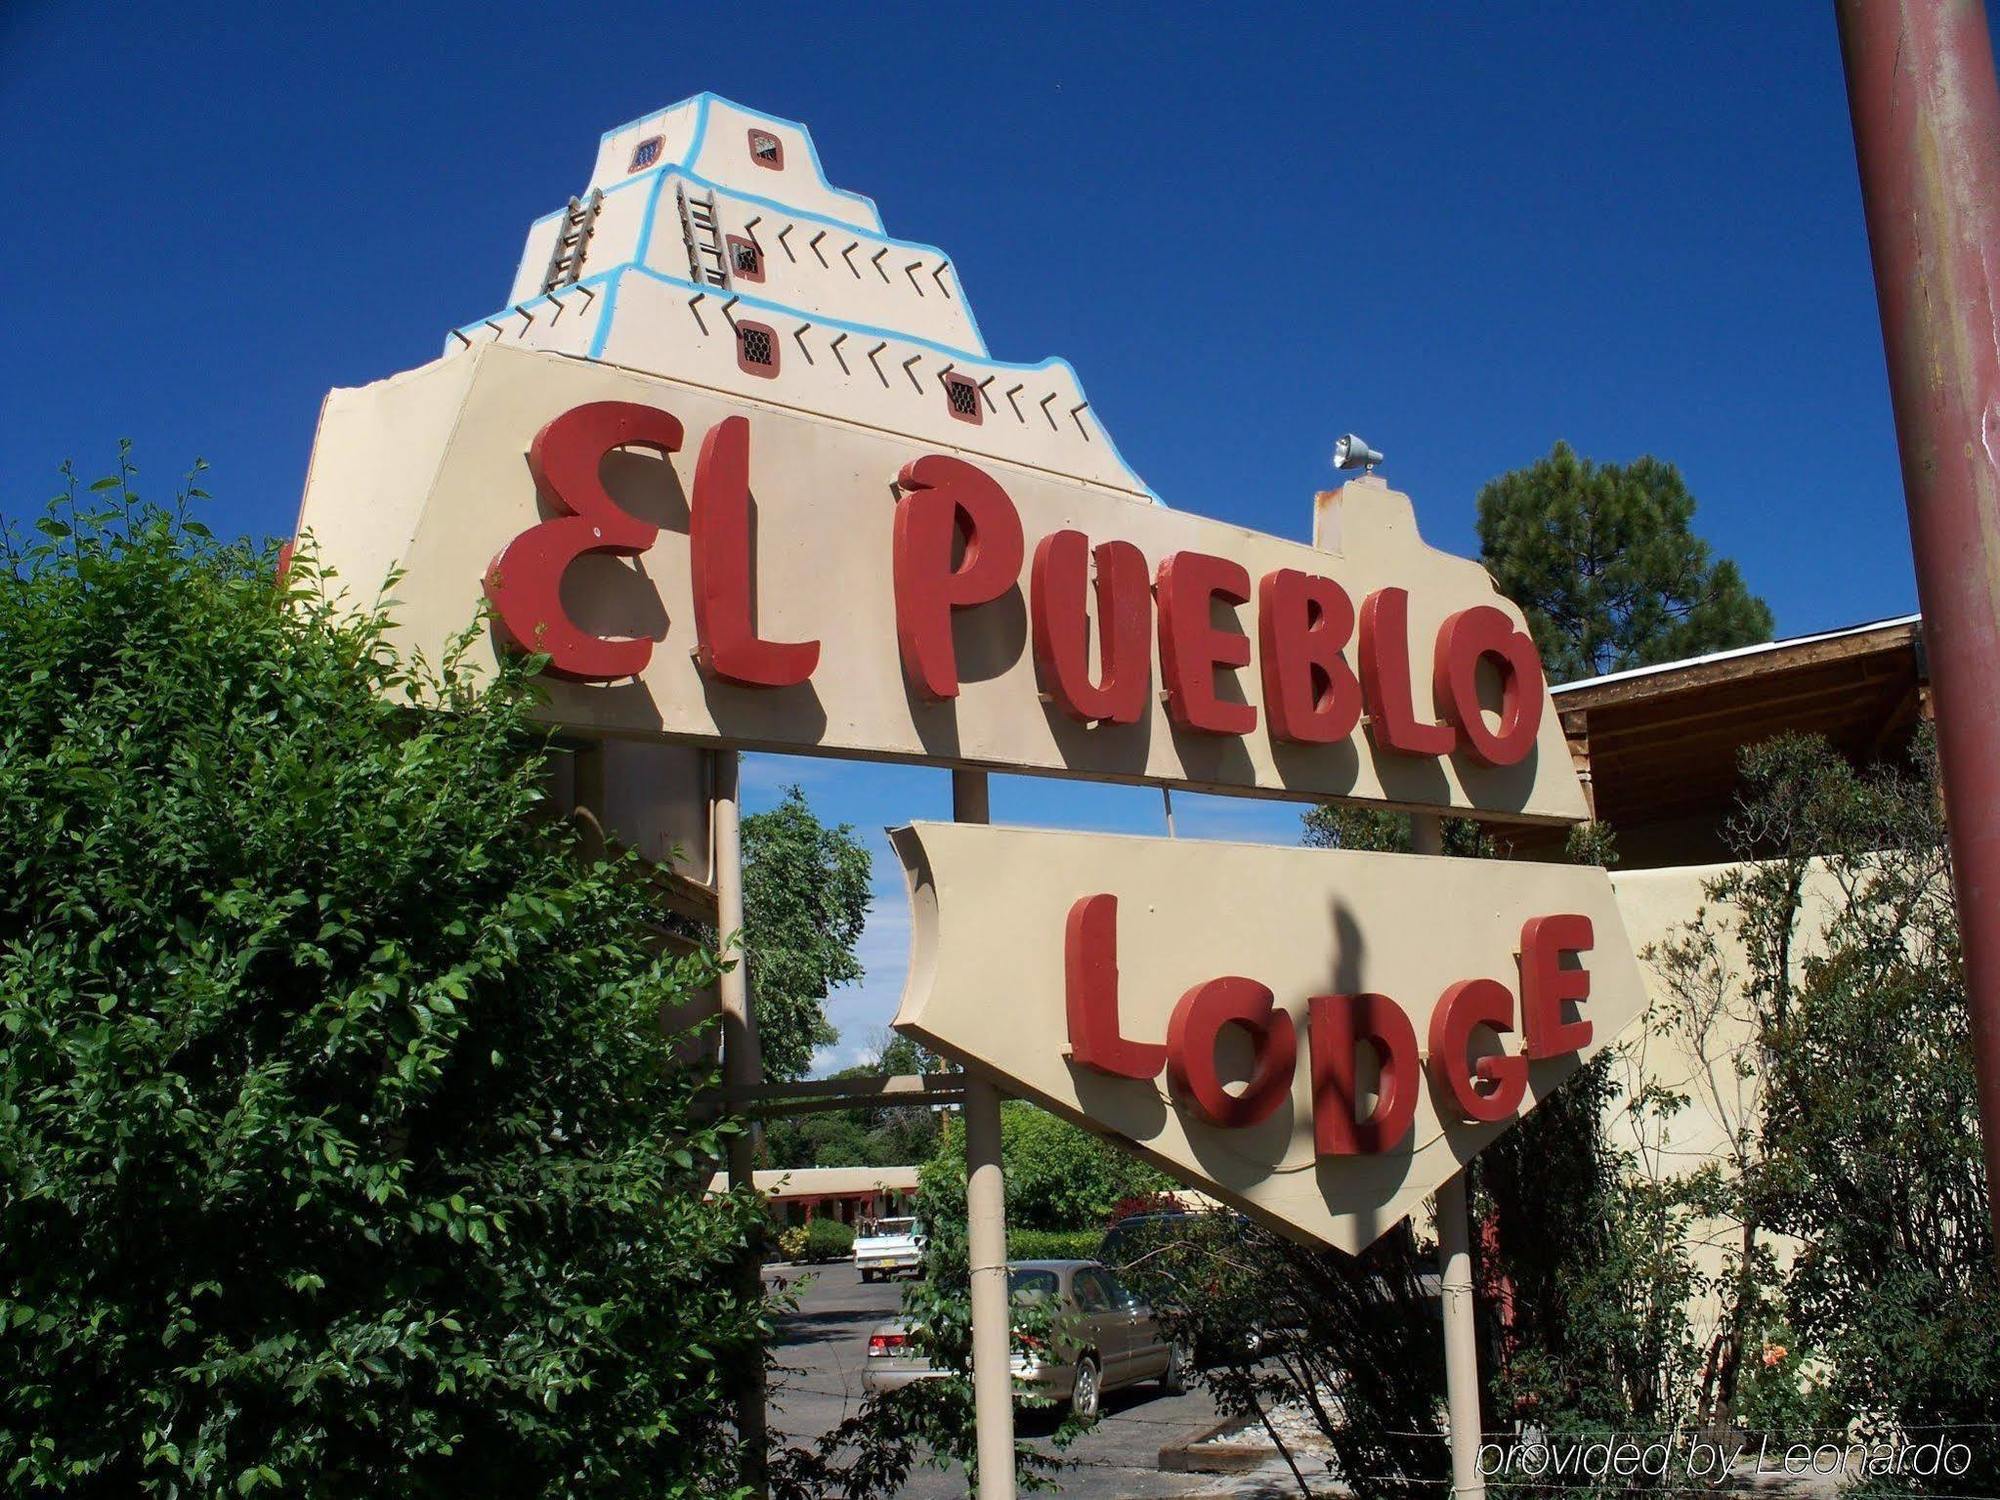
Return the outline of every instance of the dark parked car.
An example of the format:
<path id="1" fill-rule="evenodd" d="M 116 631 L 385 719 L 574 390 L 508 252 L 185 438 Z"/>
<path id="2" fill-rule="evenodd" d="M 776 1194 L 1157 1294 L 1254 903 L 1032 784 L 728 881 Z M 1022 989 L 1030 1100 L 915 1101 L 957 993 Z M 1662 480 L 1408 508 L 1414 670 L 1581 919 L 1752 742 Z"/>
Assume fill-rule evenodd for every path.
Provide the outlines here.
<path id="1" fill-rule="evenodd" d="M 1103 1392 L 1155 1379 L 1172 1394 L 1185 1389 L 1189 1369 L 1184 1355 L 1165 1341 L 1150 1308 L 1105 1267 L 1095 1261 L 1023 1261 L 1009 1267 L 1010 1298 L 1018 1305 L 1045 1306 L 1052 1314 L 1050 1336 L 1015 1354 L 1011 1364 L 1017 1390 L 1069 1402 L 1078 1417 L 1095 1418 Z M 909 1322 L 895 1319 L 871 1332 L 864 1369 L 864 1388 L 873 1395 L 941 1374 L 911 1341 Z"/>

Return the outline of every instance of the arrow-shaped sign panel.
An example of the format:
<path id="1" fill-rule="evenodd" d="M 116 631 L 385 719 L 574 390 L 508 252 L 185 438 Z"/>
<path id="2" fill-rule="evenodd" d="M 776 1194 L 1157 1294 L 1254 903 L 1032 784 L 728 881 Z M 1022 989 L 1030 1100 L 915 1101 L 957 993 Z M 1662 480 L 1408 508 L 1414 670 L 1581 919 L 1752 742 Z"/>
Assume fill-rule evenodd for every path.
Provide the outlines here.
<path id="1" fill-rule="evenodd" d="M 1644 990 L 1606 872 L 1596 868 L 920 823 L 891 834 L 910 883 L 913 925 L 910 971 L 896 1027 L 1002 1086 L 1125 1145 L 1178 1177 L 1288 1234 L 1358 1251 L 1388 1230 L 1643 1011 Z"/>

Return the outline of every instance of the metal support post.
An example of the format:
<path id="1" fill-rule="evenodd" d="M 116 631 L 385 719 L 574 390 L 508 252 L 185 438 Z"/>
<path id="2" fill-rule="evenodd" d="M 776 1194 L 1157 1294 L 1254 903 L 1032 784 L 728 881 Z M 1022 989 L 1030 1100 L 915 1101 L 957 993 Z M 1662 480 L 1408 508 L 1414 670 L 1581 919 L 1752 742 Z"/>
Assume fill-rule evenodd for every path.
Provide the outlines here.
<path id="1" fill-rule="evenodd" d="M 742 935 L 744 909 L 740 822 L 739 753 L 732 748 L 711 752 L 711 795 L 719 942 Z M 719 977 L 724 1079 L 732 1092 L 753 1089 L 762 1083 L 761 1058 L 750 999 L 747 955 L 739 945 L 734 966 Z M 741 1373 L 736 1396 L 736 1422 L 743 1449 L 742 1479 L 757 1497 L 767 1494 L 768 1443 L 765 1370 L 761 1357 L 750 1361 Z M 753 1186 L 757 1127 L 751 1126 L 729 1142 L 728 1169 L 731 1188 Z M 738 1268 L 746 1294 L 762 1296 L 762 1244 L 753 1240 Z"/>
<path id="2" fill-rule="evenodd" d="M 1016 1500 L 1011 1343 L 999 1093 L 984 1079 L 968 1078 L 964 1106 L 967 1170 L 967 1203 L 973 1374 L 977 1446 L 977 1482 L 982 1500 Z M 990 816 L 987 775 L 976 771 L 953 771 L 953 817 L 959 822 L 986 823 Z"/>
<path id="3" fill-rule="evenodd" d="M 1484 1500 L 1485 1486 L 1479 1463 L 1482 1426 L 1470 1244 L 1470 1218 L 1466 1171 L 1462 1169 L 1437 1189 L 1436 1208 L 1453 1500 Z"/>
<path id="4" fill-rule="evenodd" d="M 1435 1197 L 1453 1496 L 1455 1500 L 1483 1500 L 1485 1488 L 1479 1465 L 1482 1426 L 1470 1244 L 1470 1216 L 1466 1172 L 1463 1168 L 1439 1187 Z M 1442 819 L 1436 815 L 1412 814 L 1412 852 L 1426 857 L 1443 854 Z"/>
<path id="5" fill-rule="evenodd" d="M 1836 11 L 1878 299 L 1932 683 L 1988 1181 L 2000 1185 L 2000 664 L 2000 387 L 2000 90 L 1982 0 L 1839 0 Z M 1989 1200 L 2000 1247 L 2000 1191 Z"/>

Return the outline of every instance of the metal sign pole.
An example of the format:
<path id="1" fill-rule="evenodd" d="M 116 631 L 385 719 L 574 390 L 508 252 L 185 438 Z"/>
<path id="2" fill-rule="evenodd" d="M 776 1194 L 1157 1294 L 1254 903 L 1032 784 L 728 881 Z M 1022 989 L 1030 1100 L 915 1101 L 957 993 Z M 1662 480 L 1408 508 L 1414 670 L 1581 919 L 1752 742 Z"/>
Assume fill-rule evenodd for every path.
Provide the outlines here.
<path id="1" fill-rule="evenodd" d="M 1482 1430 L 1473 1283 L 1470 1253 L 1470 1212 L 1466 1173 L 1463 1169 L 1440 1185 L 1435 1196 L 1453 1496 L 1455 1500 L 1483 1500 L 1485 1488 L 1478 1461 Z M 1443 854 L 1442 820 L 1434 815 L 1412 814 L 1412 850 L 1421 857 Z"/>
<path id="2" fill-rule="evenodd" d="M 744 907 L 740 825 L 739 753 L 732 748 L 711 752 L 712 780 L 713 876 L 717 893 L 718 942 L 742 935 Z M 719 978 L 724 1080 L 734 1098 L 754 1089 L 762 1082 L 760 1050 L 750 1001 L 747 954 L 739 947 L 735 964 Z M 736 1398 L 736 1420 L 743 1451 L 742 1479 L 760 1497 L 767 1493 L 768 1446 L 765 1369 L 760 1357 L 744 1368 Z M 729 1142 L 728 1169 L 731 1188 L 753 1186 L 756 1139 L 753 1126 Z M 739 1269 L 749 1291 L 762 1295 L 761 1244 L 752 1243 Z"/>
<path id="3" fill-rule="evenodd" d="M 1013 1391 L 1010 1365 L 1011 1324 L 1009 1303 L 999 1093 L 990 1082 L 969 1076 L 963 1108 L 966 1132 L 968 1245 L 977 1454 L 977 1483 L 984 1500 L 1016 1500 Z M 953 770 L 953 804 L 955 821 L 984 824 L 990 820 L 987 776 L 985 772 Z"/>
<path id="4" fill-rule="evenodd" d="M 1978 0 L 1842 0 L 1836 9 L 1900 451 L 1926 650 L 1930 661 L 1988 1180 L 2000 1185 L 2000 668 L 2000 446 L 1993 425 L 2000 406 L 2000 275 L 1991 258 L 2000 242 L 2000 97 L 1984 5 Z M 2000 1245 L 2000 1191 L 1990 1205 Z"/>

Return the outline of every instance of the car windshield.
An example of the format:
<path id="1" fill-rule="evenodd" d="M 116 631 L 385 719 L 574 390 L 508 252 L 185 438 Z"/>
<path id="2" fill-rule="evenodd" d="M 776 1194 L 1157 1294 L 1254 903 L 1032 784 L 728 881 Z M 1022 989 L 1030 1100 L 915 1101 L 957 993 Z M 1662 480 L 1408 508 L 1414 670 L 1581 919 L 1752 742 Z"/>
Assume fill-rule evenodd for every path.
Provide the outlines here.
<path id="1" fill-rule="evenodd" d="M 886 1236 L 910 1234 L 914 1232 L 916 1220 L 909 1218 L 890 1218 L 877 1221 L 875 1233 Z"/>
<path id="2" fill-rule="evenodd" d="M 1054 1298 L 1058 1293 L 1058 1283 L 1056 1273 L 1050 1270 L 1034 1269 L 1015 1269 L 1009 1273 L 1009 1285 L 1010 1297 L 1017 1299 Z"/>

